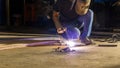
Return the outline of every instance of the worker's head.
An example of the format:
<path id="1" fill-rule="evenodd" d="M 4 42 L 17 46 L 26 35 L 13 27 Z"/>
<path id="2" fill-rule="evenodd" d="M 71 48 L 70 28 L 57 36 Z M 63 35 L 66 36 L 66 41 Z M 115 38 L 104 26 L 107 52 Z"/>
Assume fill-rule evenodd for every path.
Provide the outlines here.
<path id="1" fill-rule="evenodd" d="M 85 15 L 88 11 L 90 4 L 91 0 L 77 0 L 77 2 L 75 6 L 75 11 L 76 9 L 77 14 L 81 15 Z"/>

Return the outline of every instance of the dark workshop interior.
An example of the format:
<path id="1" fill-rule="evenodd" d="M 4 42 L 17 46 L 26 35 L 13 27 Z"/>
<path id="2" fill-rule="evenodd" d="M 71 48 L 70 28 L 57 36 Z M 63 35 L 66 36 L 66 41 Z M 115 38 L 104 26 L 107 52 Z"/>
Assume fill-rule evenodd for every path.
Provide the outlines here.
<path id="1" fill-rule="evenodd" d="M 43 31 L 40 29 L 47 29 L 53 32 L 55 32 L 55 27 L 52 18 L 52 8 L 56 0 L 0 0 L 0 22 L 1 30 L 6 31 L 20 31 L 20 29 L 25 29 L 29 27 L 30 29 L 27 30 L 31 30 L 33 29 L 38 30 L 36 29 Z M 94 19 L 92 31 L 95 32 L 120 32 L 120 22 L 120 0 L 92 0 L 90 8 L 94 11 Z"/>

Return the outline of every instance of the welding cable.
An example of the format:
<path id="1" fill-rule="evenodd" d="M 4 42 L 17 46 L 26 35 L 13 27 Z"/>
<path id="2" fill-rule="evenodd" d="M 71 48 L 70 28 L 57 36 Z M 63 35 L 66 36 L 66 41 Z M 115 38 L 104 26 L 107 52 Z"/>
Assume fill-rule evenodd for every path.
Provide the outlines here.
<path id="1" fill-rule="evenodd" d="M 95 41 L 103 42 L 114 43 L 116 43 L 118 41 L 120 41 L 120 34 L 113 34 L 112 37 L 103 39 L 101 40 L 102 39 L 96 40 Z"/>

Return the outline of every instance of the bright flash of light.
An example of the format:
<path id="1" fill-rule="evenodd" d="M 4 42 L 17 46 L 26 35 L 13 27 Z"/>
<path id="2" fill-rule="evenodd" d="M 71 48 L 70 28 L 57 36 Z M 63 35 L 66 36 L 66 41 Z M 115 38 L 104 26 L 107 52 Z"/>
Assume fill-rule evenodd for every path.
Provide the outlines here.
<path id="1" fill-rule="evenodd" d="M 75 46 L 75 42 L 70 40 L 64 42 L 70 47 L 74 47 Z"/>

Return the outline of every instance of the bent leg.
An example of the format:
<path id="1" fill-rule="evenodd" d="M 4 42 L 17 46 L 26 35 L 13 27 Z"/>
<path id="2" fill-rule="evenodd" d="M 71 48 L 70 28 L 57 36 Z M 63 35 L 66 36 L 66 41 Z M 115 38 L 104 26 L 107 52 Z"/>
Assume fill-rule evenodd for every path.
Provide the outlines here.
<path id="1" fill-rule="evenodd" d="M 78 20 L 79 20 L 79 21 L 84 23 L 82 34 L 81 33 L 80 39 L 84 39 L 90 36 L 92 28 L 93 18 L 93 11 L 89 9 L 88 13 L 86 15 L 82 16 L 80 16 Z"/>
<path id="2" fill-rule="evenodd" d="M 80 33 L 79 29 L 75 27 L 71 26 L 66 26 L 67 30 L 62 34 L 60 35 L 64 36 L 62 37 L 68 40 L 73 39 L 79 39 Z"/>

